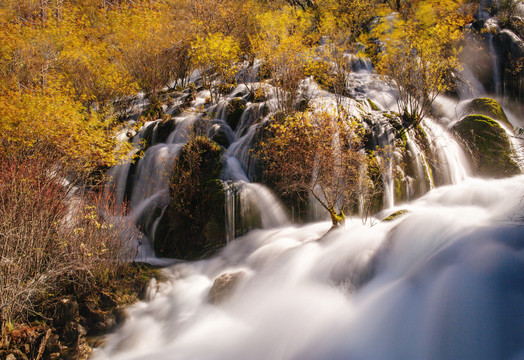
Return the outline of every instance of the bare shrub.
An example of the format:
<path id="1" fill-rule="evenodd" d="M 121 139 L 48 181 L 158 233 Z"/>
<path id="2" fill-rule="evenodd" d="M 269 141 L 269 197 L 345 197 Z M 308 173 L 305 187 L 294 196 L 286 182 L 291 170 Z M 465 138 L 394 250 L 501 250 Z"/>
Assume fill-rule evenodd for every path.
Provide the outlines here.
<path id="1" fill-rule="evenodd" d="M 111 211 L 100 196 L 88 194 L 80 198 L 72 197 L 71 188 L 65 180 L 66 169 L 58 169 L 52 155 L 47 152 L 45 161 L 41 154 L 45 152 L 31 150 L 15 154 L 0 154 L 0 303 L 2 328 L 8 323 L 26 319 L 45 317 L 45 308 L 61 295 L 72 293 L 80 297 L 87 294 L 97 287 L 115 278 L 116 274 L 124 269 L 133 253 L 129 243 L 123 240 L 118 229 L 104 221 L 99 214 Z"/>

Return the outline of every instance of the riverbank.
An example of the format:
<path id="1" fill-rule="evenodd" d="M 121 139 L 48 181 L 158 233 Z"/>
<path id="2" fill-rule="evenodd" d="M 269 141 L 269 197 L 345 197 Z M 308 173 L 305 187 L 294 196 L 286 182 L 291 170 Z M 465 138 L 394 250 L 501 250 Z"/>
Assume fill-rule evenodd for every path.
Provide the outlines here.
<path id="1" fill-rule="evenodd" d="M 104 286 L 94 286 L 90 293 L 82 296 L 76 296 L 73 292 L 65 294 L 47 303 L 39 314 L 35 314 L 26 321 L 13 324 L 8 323 L 3 325 L 2 334 L 0 342 L 0 358 L 12 360 L 41 359 L 67 359 L 76 360 L 87 359 L 92 353 L 92 348 L 103 343 L 103 336 L 109 332 L 116 329 L 126 316 L 125 307 L 138 301 L 144 299 L 147 287 L 152 278 L 162 281 L 162 276 L 158 267 L 144 264 L 132 264 L 120 272 L 117 277 Z"/>

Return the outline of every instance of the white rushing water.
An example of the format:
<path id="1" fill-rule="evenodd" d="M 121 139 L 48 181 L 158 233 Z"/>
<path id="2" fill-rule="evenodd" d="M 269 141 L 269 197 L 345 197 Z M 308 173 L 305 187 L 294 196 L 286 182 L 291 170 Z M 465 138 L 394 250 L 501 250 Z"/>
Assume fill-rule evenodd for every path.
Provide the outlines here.
<path id="1" fill-rule="evenodd" d="M 459 184 L 434 189 L 418 200 L 395 209 L 407 209 L 407 213 L 390 222 L 378 222 L 372 227 L 364 226 L 358 221 L 347 222 L 346 228 L 327 233 L 329 223 L 318 223 L 306 226 L 253 231 L 231 242 L 220 255 L 210 260 L 176 265 L 164 270 L 170 280 L 149 288 L 149 298 L 128 309 L 129 318 L 115 333 L 109 336 L 104 347 L 96 350 L 94 359 L 214 359 L 218 360 L 295 359 L 404 359 L 524 359 L 524 204 L 524 175 L 502 180 L 467 179 Z M 230 297 L 218 303 L 209 301 L 209 292 L 215 279 L 224 273 L 242 273 Z"/>

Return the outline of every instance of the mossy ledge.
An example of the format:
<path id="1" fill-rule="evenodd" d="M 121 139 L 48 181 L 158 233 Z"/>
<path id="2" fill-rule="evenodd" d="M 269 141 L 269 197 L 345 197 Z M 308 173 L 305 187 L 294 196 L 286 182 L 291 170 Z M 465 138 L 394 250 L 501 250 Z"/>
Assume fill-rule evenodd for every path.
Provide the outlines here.
<path id="1" fill-rule="evenodd" d="M 393 213 L 386 217 L 381 221 L 385 222 L 389 222 L 395 220 L 405 214 L 409 212 L 407 211 L 409 210 L 403 209 L 393 212 Z"/>
<path id="2" fill-rule="evenodd" d="M 499 178 L 513 176 L 521 172 L 519 167 L 513 158 L 513 154 L 510 141 L 504 129 L 494 120 L 486 116 L 480 115 L 469 115 L 454 126 L 453 130 L 463 142 L 469 150 L 471 154 L 473 169 L 476 174 L 480 176 Z"/>

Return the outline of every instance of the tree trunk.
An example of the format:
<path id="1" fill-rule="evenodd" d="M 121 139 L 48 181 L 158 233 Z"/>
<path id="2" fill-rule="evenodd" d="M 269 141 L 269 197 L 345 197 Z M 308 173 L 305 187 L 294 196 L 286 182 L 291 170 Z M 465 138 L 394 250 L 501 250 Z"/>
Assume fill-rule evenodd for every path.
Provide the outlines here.
<path id="1" fill-rule="evenodd" d="M 345 216 L 342 210 L 341 210 L 339 214 L 335 209 L 329 209 L 330 217 L 331 215 L 332 225 L 333 227 L 337 227 L 343 225 L 345 222 Z"/>

